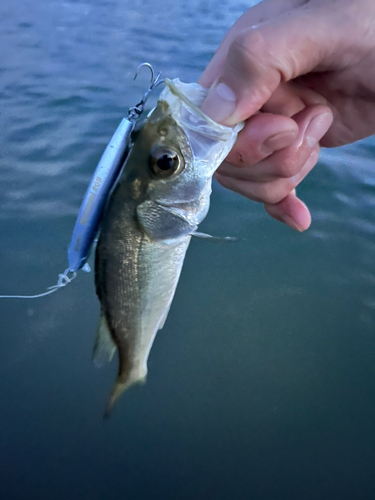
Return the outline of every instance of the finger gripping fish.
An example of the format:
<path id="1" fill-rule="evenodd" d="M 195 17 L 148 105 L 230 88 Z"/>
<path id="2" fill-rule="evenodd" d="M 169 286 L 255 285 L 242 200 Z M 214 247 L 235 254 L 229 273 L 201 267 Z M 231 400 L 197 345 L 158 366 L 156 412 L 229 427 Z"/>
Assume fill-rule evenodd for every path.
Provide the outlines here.
<path id="1" fill-rule="evenodd" d="M 147 372 L 147 359 L 157 331 L 163 327 L 175 292 L 190 239 L 208 212 L 213 174 L 232 148 L 241 125 L 231 128 L 219 125 L 203 114 L 199 107 L 208 91 L 197 84 L 184 84 L 177 79 L 172 82 L 168 80 L 155 108 L 150 113 L 141 129 L 134 134 L 134 143 L 124 169 L 110 198 L 101 223 L 101 230 L 96 252 L 96 287 L 101 306 L 101 316 L 94 348 L 94 361 L 99 364 L 111 359 L 117 348 L 119 362 L 118 375 L 107 406 L 106 415 L 110 412 L 115 401 L 131 385 L 145 380 Z"/>

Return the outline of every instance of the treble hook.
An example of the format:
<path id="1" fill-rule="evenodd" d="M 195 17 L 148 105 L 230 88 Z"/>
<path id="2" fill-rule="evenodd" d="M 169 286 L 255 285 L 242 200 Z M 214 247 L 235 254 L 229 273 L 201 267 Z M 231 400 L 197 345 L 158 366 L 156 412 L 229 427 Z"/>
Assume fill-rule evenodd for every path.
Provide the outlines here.
<path id="1" fill-rule="evenodd" d="M 134 76 L 134 80 L 136 79 L 142 67 L 146 67 L 150 70 L 151 74 L 151 78 L 149 87 L 146 91 L 140 102 L 135 106 L 129 109 L 129 119 L 135 119 L 139 117 L 143 111 L 149 96 L 154 89 L 160 84 L 164 82 L 164 80 L 160 79 L 162 73 L 160 71 L 155 78 L 155 73 L 153 68 L 150 63 L 145 62 L 139 65 Z"/>
<path id="2" fill-rule="evenodd" d="M 139 65 L 134 76 L 134 80 L 137 78 L 140 72 L 141 68 L 146 67 L 150 70 L 151 74 L 150 86 L 149 89 L 153 89 L 158 85 L 164 81 L 160 80 L 161 72 L 159 72 L 155 79 L 155 73 L 153 68 L 151 64 L 147 62 L 144 62 Z"/>
<path id="3" fill-rule="evenodd" d="M 154 70 L 151 64 L 146 62 L 144 62 L 139 65 L 134 76 L 133 80 L 136 80 L 140 72 L 141 67 L 148 67 L 151 73 L 151 80 L 150 84 L 151 86 L 154 80 Z"/>

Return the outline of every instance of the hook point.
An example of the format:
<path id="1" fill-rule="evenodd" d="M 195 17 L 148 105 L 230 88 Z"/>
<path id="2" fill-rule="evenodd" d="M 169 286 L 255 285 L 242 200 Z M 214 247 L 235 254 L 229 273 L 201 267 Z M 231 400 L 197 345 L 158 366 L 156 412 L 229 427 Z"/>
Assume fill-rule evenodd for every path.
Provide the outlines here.
<path id="1" fill-rule="evenodd" d="M 154 81 L 154 70 L 151 64 L 147 62 L 142 62 L 138 67 L 134 76 L 134 81 L 138 76 L 142 67 L 146 67 L 150 70 L 151 74 L 150 86 Z"/>

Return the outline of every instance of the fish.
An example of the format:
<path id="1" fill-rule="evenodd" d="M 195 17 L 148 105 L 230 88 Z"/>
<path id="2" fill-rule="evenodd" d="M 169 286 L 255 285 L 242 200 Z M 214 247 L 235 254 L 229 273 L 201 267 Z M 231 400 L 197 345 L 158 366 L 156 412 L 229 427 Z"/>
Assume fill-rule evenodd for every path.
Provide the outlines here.
<path id="1" fill-rule="evenodd" d="M 96 291 L 101 305 L 101 314 L 93 351 L 94 362 L 99 365 L 111 360 L 117 349 L 118 355 L 118 373 L 105 410 L 105 417 L 109 415 L 115 402 L 131 385 L 144 382 L 147 374 L 147 361 L 156 333 L 164 326 L 179 279 L 185 256 L 192 236 L 197 235 L 198 226 L 208 214 L 213 174 L 234 145 L 241 124 L 232 128 L 216 124 L 198 108 L 206 96 L 208 90 L 195 83 L 187 84 L 177 79 L 172 81 L 165 79 L 166 86 L 161 93 L 154 109 L 150 112 L 142 125 L 133 134 L 133 145 L 121 174 L 105 208 L 100 227 L 100 236 L 96 247 L 95 270 Z"/>

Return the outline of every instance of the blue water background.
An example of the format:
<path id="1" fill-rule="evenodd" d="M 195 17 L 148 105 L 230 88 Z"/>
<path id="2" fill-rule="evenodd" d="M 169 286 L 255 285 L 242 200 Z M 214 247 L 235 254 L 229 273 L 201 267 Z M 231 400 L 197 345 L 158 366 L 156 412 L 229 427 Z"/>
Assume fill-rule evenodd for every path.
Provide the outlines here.
<path id="1" fill-rule="evenodd" d="M 151 352 L 147 385 L 129 390 L 108 422 L 100 418 L 116 372 L 116 362 L 98 371 L 91 363 L 91 352 L 99 311 L 92 275 L 80 274 L 75 283 L 51 296 L 33 301 L 0 301 L 0 499 L 109 500 L 115 499 L 312 500 L 374 499 L 375 484 L 375 142 L 372 138 L 344 148 L 323 152 L 318 165 L 299 188 L 299 195 L 312 208 L 312 229 L 300 235 L 265 216 L 262 207 L 214 184 L 212 207 L 200 230 L 217 235 L 239 236 L 246 240 L 232 245 L 192 241 L 170 315 Z M 79 204 L 97 160 L 128 107 L 137 103 L 149 80 L 146 74 L 131 82 L 137 64 L 146 60 L 167 76 L 196 82 L 227 29 L 250 4 L 231 0 L 219 5 L 215 1 L 101 0 L 66 2 L 59 0 L 1 0 L 0 7 L 0 293 L 38 293 L 56 282 L 57 274 L 66 268 L 66 253 Z"/>

